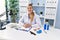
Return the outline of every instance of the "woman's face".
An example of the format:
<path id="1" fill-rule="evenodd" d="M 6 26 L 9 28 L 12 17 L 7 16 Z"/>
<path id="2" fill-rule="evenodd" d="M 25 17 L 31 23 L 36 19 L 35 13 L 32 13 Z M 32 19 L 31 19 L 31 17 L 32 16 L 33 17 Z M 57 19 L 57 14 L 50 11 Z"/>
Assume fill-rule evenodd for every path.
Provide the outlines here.
<path id="1" fill-rule="evenodd" d="M 30 14 L 34 11 L 33 10 L 32 6 L 28 6 L 27 8 L 28 12 L 28 14 Z"/>

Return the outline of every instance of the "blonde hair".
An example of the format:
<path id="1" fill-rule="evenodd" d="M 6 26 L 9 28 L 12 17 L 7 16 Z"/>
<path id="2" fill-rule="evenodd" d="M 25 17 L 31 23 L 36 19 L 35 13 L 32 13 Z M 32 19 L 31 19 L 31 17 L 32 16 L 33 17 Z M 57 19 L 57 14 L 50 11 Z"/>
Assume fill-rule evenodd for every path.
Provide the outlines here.
<path id="1" fill-rule="evenodd" d="M 32 12 L 30 16 L 30 21 L 32 22 L 34 18 L 34 12 Z"/>
<path id="2" fill-rule="evenodd" d="M 34 17 L 34 13 L 33 11 L 30 15 L 30 21 L 32 22 Z M 32 4 L 28 4 L 28 6 L 32 6 L 33 8 Z"/>

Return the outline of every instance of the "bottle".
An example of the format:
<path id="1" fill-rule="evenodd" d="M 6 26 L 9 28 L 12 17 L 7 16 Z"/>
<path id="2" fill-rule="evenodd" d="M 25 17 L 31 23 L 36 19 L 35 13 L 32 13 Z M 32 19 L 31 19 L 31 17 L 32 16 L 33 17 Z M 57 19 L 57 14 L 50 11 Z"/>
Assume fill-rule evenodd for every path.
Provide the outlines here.
<path id="1" fill-rule="evenodd" d="M 46 30 L 46 24 L 44 24 L 44 30 Z"/>
<path id="2" fill-rule="evenodd" d="M 49 30 L 49 24 L 50 23 L 46 22 L 46 30 Z"/>
<path id="3" fill-rule="evenodd" d="M 47 26 L 47 30 L 49 30 L 49 23 Z"/>
<path id="4" fill-rule="evenodd" d="M 46 23 L 44 25 L 44 30 L 49 30 L 49 24 L 46 20 Z"/>

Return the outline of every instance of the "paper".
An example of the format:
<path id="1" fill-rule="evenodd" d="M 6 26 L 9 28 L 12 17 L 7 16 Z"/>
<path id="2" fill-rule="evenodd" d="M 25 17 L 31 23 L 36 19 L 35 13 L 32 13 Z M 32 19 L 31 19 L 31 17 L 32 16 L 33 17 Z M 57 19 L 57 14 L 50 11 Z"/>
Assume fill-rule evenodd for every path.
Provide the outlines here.
<path id="1" fill-rule="evenodd" d="M 18 27 L 18 29 L 23 30 L 27 30 L 27 31 L 31 29 L 31 26 L 30 28 L 26 28 L 22 26 L 20 27 Z"/>
<path id="2" fill-rule="evenodd" d="M 11 28 L 16 28 L 14 29 L 25 31 L 29 31 L 34 28 L 39 28 L 39 26 L 37 24 L 33 25 L 31 26 L 33 27 L 27 28 L 24 27 L 20 24 L 12 24 Z"/>
<path id="3" fill-rule="evenodd" d="M 15 25 L 15 27 L 11 27 L 16 29 L 18 30 L 27 31 L 28 31 L 33 27 L 27 28 L 26 28 L 21 25 L 17 25 L 19 24 Z"/>

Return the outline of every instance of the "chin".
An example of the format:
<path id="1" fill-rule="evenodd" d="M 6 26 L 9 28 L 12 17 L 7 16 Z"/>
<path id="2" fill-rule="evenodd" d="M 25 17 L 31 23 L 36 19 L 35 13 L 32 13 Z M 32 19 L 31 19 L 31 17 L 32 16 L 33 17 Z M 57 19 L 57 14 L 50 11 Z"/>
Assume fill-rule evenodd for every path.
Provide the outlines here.
<path id="1" fill-rule="evenodd" d="M 28 12 L 28 14 L 31 14 L 31 12 Z"/>

